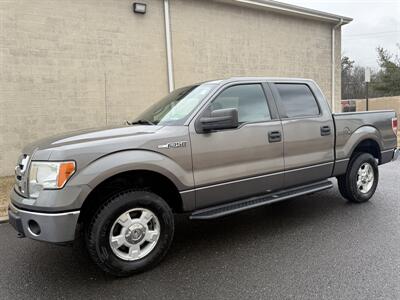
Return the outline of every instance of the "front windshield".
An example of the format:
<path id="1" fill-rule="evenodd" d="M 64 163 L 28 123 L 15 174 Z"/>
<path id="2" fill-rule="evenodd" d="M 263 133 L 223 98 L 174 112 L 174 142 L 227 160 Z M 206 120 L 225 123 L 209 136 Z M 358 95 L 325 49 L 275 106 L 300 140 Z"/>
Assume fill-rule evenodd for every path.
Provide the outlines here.
<path id="1" fill-rule="evenodd" d="M 200 103 L 216 86 L 215 84 L 204 84 L 200 85 L 194 85 L 177 89 L 153 105 L 144 112 L 138 116 L 134 122 L 143 122 L 143 121 L 154 124 L 165 125 L 183 125 L 189 116 Z"/>

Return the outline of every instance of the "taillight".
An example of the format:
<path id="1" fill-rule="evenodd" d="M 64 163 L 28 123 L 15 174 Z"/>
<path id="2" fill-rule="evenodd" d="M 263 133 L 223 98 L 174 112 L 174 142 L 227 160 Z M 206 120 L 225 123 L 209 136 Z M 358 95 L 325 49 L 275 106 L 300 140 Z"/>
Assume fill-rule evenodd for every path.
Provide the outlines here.
<path id="1" fill-rule="evenodd" d="M 398 119 L 396 118 L 392 118 L 392 127 L 393 131 L 397 137 L 398 125 Z"/>

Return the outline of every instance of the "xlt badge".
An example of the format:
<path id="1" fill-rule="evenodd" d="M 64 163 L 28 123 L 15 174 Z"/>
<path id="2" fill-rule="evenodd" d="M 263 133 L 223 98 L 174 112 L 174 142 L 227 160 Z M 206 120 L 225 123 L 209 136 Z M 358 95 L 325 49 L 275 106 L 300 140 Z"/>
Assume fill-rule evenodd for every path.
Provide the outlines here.
<path id="1" fill-rule="evenodd" d="M 177 142 L 173 142 L 161 145 L 158 146 L 159 149 L 164 149 L 177 148 L 186 147 L 187 143 L 187 141 L 179 141 Z"/>

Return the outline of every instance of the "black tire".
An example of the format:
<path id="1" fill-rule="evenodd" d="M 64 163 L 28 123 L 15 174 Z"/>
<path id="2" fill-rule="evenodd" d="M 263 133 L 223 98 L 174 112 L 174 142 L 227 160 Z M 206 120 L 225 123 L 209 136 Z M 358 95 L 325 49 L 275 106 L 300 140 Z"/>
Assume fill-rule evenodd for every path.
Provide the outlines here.
<path id="1" fill-rule="evenodd" d="M 147 191 L 127 190 L 112 197 L 108 200 L 96 211 L 86 229 L 86 245 L 90 256 L 95 263 L 104 271 L 118 277 L 123 277 L 142 272 L 156 266 L 163 258 L 166 254 L 171 244 L 174 233 L 174 219 L 173 214 L 169 206 L 162 198 L 155 194 Z M 146 256 L 137 260 L 130 261 L 119 258 L 112 250 L 110 244 L 110 232 L 115 221 L 124 213 L 135 208 L 143 208 L 151 211 L 157 217 L 160 227 L 160 234 L 155 246 Z"/>
<path id="2" fill-rule="evenodd" d="M 379 174 L 378 165 L 375 158 L 371 154 L 367 153 L 357 153 L 353 155 L 350 161 L 347 169 L 346 174 L 342 175 L 337 178 L 338 182 L 338 187 L 341 194 L 346 199 L 351 202 L 358 203 L 362 203 L 368 201 L 374 194 L 376 190 L 378 184 L 379 178 Z M 372 168 L 374 176 L 373 182 L 371 188 L 367 192 L 363 192 L 357 187 L 358 171 L 363 164 L 368 163 Z"/>
<path id="3" fill-rule="evenodd" d="M 348 199 L 348 192 L 346 184 L 346 175 L 342 175 L 338 177 L 337 176 L 338 187 L 340 194 L 346 199 Z"/>

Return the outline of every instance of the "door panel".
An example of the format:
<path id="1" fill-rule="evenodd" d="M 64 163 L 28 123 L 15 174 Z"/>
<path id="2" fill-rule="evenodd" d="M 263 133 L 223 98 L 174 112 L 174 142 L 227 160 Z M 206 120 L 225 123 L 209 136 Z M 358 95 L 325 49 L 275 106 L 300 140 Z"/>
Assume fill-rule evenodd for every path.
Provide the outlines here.
<path id="1" fill-rule="evenodd" d="M 330 177 L 332 173 L 334 154 L 334 143 L 333 134 L 321 136 L 321 126 L 333 126 L 332 121 L 326 120 L 322 118 L 316 118 L 314 119 L 303 119 L 282 121 L 284 141 L 285 179 L 285 187 L 289 187 L 306 183 L 316 181 Z"/>
<path id="2" fill-rule="evenodd" d="M 219 94 L 212 100 L 198 116 L 197 120 L 209 114 L 214 110 L 230 108 L 237 109 L 240 126 L 235 129 L 222 130 L 206 133 L 196 130 L 197 122 L 192 122 L 189 127 L 192 147 L 192 153 L 193 169 L 196 192 L 196 207 L 200 208 L 268 192 L 282 188 L 284 175 L 282 127 L 280 120 L 276 120 L 277 116 L 277 109 L 270 88 L 259 82 L 246 82 L 244 83 L 234 83 L 223 87 Z"/>
<path id="3" fill-rule="evenodd" d="M 278 107 L 279 114 L 282 120 L 284 143 L 284 156 L 285 170 L 284 187 L 290 187 L 316 181 L 331 177 L 334 159 L 334 126 L 331 113 L 329 108 L 319 89 L 312 84 L 304 83 L 289 83 L 281 82 L 270 85 Z M 324 101 L 317 101 L 317 97 Z"/>
<path id="4" fill-rule="evenodd" d="M 283 170 L 284 166 L 283 155 L 283 141 L 273 142 L 268 142 L 268 131 L 282 131 L 281 121 L 270 121 L 261 123 L 245 124 L 240 128 L 232 130 L 226 130 L 204 134 L 197 134 L 193 127 L 191 131 L 191 137 L 194 177 L 196 188 L 196 207 L 199 208 L 213 205 L 257 194 L 261 194 L 281 188 L 283 184 Z"/>

